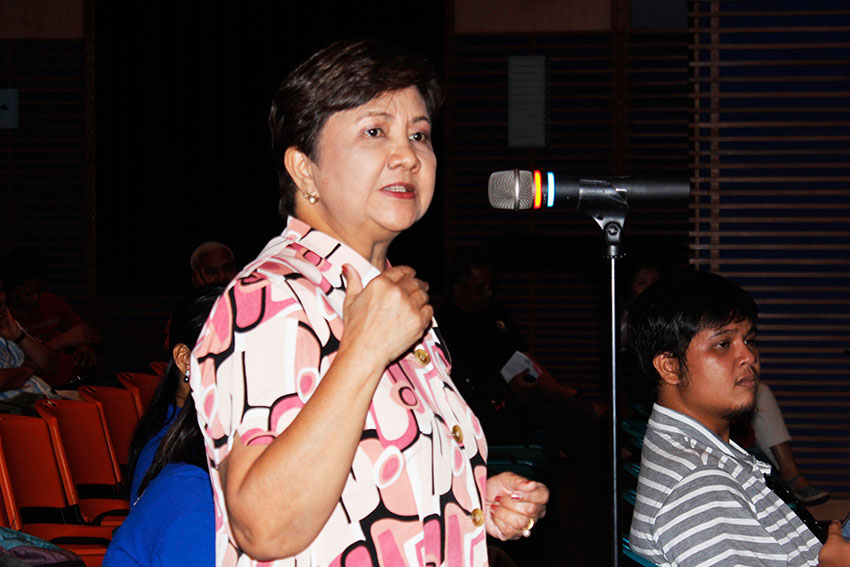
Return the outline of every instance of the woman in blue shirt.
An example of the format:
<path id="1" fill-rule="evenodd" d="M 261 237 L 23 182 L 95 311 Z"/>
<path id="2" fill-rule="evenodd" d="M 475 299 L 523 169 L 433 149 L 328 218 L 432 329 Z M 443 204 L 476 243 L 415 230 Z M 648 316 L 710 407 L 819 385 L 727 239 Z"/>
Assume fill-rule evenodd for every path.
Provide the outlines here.
<path id="1" fill-rule="evenodd" d="M 214 564 L 214 508 L 202 436 L 196 416 L 193 399 L 188 393 L 189 354 L 213 304 L 224 288 L 221 284 L 200 288 L 174 312 L 170 327 L 171 359 L 149 408 L 134 435 L 131 462 L 133 469 L 133 506 L 128 516 L 115 533 L 103 562 L 104 567 L 143 566 L 210 566 Z"/>

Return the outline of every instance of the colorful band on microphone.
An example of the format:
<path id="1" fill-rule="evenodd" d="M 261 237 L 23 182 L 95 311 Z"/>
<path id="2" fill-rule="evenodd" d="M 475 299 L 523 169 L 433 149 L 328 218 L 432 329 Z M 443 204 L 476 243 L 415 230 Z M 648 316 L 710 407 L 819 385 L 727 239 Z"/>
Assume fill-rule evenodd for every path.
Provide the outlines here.
<path id="1" fill-rule="evenodd" d="M 534 170 L 534 202 L 533 206 L 535 210 L 541 208 L 542 202 L 542 187 L 541 172 L 538 170 Z"/>
<path id="2" fill-rule="evenodd" d="M 547 207 L 553 207 L 555 198 L 555 180 L 554 173 L 550 171 L 547 174 Z"/>

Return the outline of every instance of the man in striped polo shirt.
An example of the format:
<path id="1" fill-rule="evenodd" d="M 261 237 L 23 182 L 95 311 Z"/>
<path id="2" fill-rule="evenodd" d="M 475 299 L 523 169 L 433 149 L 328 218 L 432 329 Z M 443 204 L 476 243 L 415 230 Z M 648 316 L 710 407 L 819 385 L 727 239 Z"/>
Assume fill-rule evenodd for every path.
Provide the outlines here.
<path id="1" fill-rule="evenodd" d="M 633 550 L 660 566 L 850 566 L 850 543 L 843 540 L 838 522 L 832 524 L 824 546 L 787 505 L 765 485 L 764 474 L 769 468 L 730 440 L 730 423 L 734 418 L 753 409 L 759 378 L 759 354 L 755 343 L 757 308 L 749 294 L 728 280 L 707 272 L 688 272 L 662 280 L 646 289 L 631 307 L 628 326 L 634 350 L 644 375 L 657 383 L 657 397 L 645 437 L 630 539 Z"/>

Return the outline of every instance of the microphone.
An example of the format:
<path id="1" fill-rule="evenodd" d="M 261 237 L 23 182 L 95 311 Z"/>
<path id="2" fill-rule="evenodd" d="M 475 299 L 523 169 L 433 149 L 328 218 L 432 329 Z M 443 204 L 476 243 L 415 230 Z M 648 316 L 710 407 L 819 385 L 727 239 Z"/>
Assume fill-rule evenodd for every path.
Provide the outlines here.
<path id="1" fill-rule="evenodd" d="M 605 194 L 614 194 L 627 201 L 685 200 L 689 197 L 690 187 L 687 179 L 645 179 L 629 177 L 610 177 L 594 179 L 584 179 L 576 177 L 567 177 L 556 180 L 553 172 L 543 173 L 516 169 L 507 171 L 499 171 L 491 174 L 488 185 L 488 194 L 490 205 L 495 208 L 515 210 L 548 207 L 553 207 L 556 203 L 581 209 L 582 201 Z"/>

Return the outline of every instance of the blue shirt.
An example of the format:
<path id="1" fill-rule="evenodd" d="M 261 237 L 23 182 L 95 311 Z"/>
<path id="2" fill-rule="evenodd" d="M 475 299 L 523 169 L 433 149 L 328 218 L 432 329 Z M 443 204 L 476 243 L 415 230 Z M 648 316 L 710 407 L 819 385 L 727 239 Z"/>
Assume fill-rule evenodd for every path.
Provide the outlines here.
<path id="1" fill-rule="evenodd" d="M 166 421 L 162 428 L 146 443 L 140 452 L 137 460 L 131 484 L 130 500 L 131 508 L 134 507 L 138 497 L 138 490 L 145 475 L 151 465 L 157 449 L 160 443 L 178 414 L 180 409 L 173 405 L 168 405 L 166 416 Z"/>
<path id="2" fill-rule="evenodd" d="M 165 466 L 151 482 L 125 520 L 115 533 L 104 557 L 103 567 L 119 567 L 142 566 L 158 567 L 183 566 L 212 567 L 215 562 L 214 542 L 215 538 L 214 506 L 210 482 L 207 471 L 196 466 L 183 463 L 173 463 Z"/>

